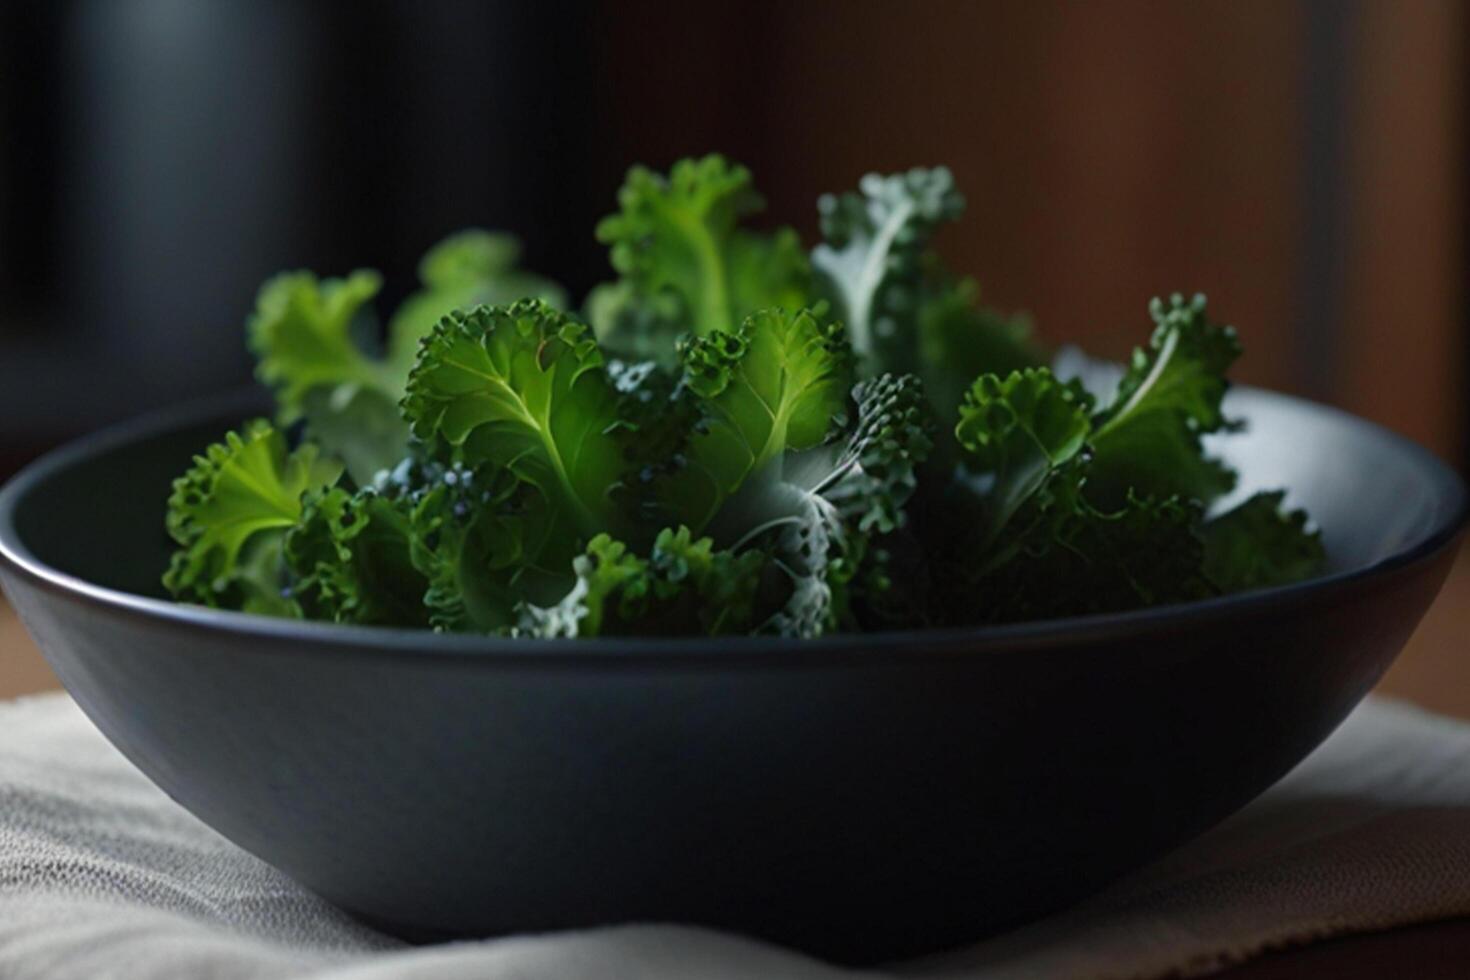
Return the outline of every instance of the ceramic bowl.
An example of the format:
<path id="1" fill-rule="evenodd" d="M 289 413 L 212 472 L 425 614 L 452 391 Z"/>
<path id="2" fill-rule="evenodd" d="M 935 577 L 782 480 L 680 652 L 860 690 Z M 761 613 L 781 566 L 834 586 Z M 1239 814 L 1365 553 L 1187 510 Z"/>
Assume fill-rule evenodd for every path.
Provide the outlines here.
<path id="1" fill-rule="evenodd" d="M 1220 446 L 1242 473 L 1242 491 L 1281 486 L 1322 525 L 1331 567 L 1318 579 L 1287 587 L 1138 612 L 988 628 L 836 636 L 805 642 L 774 639 L 522 641 L 287 621 L 171 604 L 158 586 L 169 548 L 161 523 L 169 483 L 199 449 L 259 407 L 233 398 L 165 413 L 82 440 L 34 463 L 0 491 L 0 581 L 59 678 L 106 736 L 172 797 L 227 837 L 366 921 L 413 938 L 496 934 L 638 920 L 693 922 L 746 932 L 844 962 L 869 962 L 951 946 L 1066 905 L 1189 839 L 1247 803 L 1316 747 L 1373 685 L 1407 640 L 1444 580 L 1466 517 L 1466 490 L 1456 475 L 1425 451 L 1371 424 L 1327 408 L 1267 392 L 1235 389 L 1228 406 L 1251 427 Z"/>

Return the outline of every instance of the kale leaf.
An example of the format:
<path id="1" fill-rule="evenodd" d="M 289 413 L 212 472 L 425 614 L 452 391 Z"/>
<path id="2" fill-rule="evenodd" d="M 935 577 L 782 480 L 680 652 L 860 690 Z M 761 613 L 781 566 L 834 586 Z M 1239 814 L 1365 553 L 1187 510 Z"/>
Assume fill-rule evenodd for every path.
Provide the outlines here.
<path id="1" fill-rule="evenodd" d="M 1308 577 L 1323 565 L 1325 558 L 1320 532 L 1312 528 L 1305 511 L 1287 509 L 1284 505 L 1285 491 L 1270 491 L 1255 494 L 1231 509 L 1205 522 L 1201 528 L 1204 549 L 1204 573 L 1223 593 L 1282 585 Z"/>
<path id="2" fill-rule="evenodd" d="M 277 420 L 285 426 L 304 418 L 309 437 L 329 453 L 342 459 L 355 480 L 365 482 L 379 469 L 392 466 L 403 454 L 409 432 L 395 408 L 403 387 L 390 366 L 365 352 L 359 338 L 368 328 L 369 303 L 382 285 L 378 274 L 361 269 L 345 278 L 320 280 L 309 272 L 284 273 L 267 281 L 258 294 L 256 309 L 247 324 L 248 343 L 258 358 L 257 376 L 277 393 Z"/>
<path id="3" fill-rule="evenodd" d="M 665 174 L 635 166 L 596 236 L 608 246 L 616 279 L 595 288 L 575 314 L 555 282 L 520 268 L 516 239 L 480 229 L 456 233 L 433 247 L 419 265 L 420 286 L 394 313 L 380 339 L 371 305 L 381 280 L 366 270 L 336 280 L 289 272 L 265 283 L 246 329 L 260 379 L 276 394 L 276 425 L 256 420 L 207 450 L 175 484 L 165 525 L 177 545 L 163 583 L 181 601 L 283 616 L 529 638 L 757 634 L 810 637 L 841 631 L 968 625 L 1115 612 L 1300 581 L 1326 563 L 1321 533 L 1276 490 L 1237 500 L 1234 470 L 1206 450 L 1243 425 L 1226 414 L 1227 372 L 1241 352 L 1234 330 L 1210 319 L 1202 296 L 1152 301 L 1153 335 L 1126 366 L 1099 365 L 1065 350 L 1052 371 L 1027 319 L 981 305 L 977 282 L 948 270 L 935 248 L 936 233 L 964 211 L 952 174 L 943 167 L 864 177 L 856 191 L 819 200 L 822 241 L 808 254 L 791 228 L 760 232 L 749 222 L 764 205 L 745 168 L 716 155 L 679 161 Z"/>
<path id="4" fill-rule="evenodd" d="M 426 627 L 430 621 L 424 598 L 429 583 L 412 561 L 413 539 L 412 520 L 404 502 L 369 489 L 353 494 L 338 486 L 310 502 L 284 540 L 285 558 L 295 577 L 292 593 L 307 617 L 347 623 Z"/>
<path id="5" fill-rule="evenodd" d="M 811 252 L 819 289 L 847 325 L 851 343 L 861 363 L 874 374 L 883 371 L 919 374 L 940 417 L 952 417 L 966 388 L 982 373 L 1002 373 L 1043 364 L 1044 356 L 1032 339 L 1030 321 L 978 305 L 979 288 L 974 280 L 953 275 L 929 246 L 941 225 L 960 218 L 966 205 L 949 170 L 942 167 L 887 175 L 869 174 L 861 180 L 858 191 L 820 197 L 818 204 L 824 240 Z"/>
<path id="6" fill-rule="evenodd" d="M 604 534 L 592 539 L 585 553 L 573 560 L 576 584 L 555 606 L 522 605 L 517 635 L 543 637 L 630 635 L 717 635 L 749 632 L 766 557 L 758 551 L 733 552 L 714 549 L 711 538 L 694 539 L 688 527 L 661 530 L 647 559 L 632 554 L 623 543 Z"/>
<path id="7" fill-rule="evenodd" d="M 1098 415 L 1090 441 L 1094 454 L 1090 490 L 1098 500 L 1117 504 L 1131 490 L 1152 495 L 1176 494 L 1209 503 L 1234 487 L 1235 475 L 1226 465 L 1204 454 L 1201 438 L 1204 434 L 1230 430 L 1235 425 L 1223 415 L 1222 400 L 1228 385 L 1225 373 L 1241 352 L 1234 329 L 1208 321 L 1204 296 L 1197 295 L 1187 300 L 1177 293 L 1166 303 L 1155 298 L 1149 309 L 1156 326 L 1148 349 L 1137 349 L 1110 406 Z"/>
<path id="8" fill-rule="evenodd" d="M 788 228 L 764 235 L 743 226 L 741 221 L 765 206 L 746 169 L 716 154 L 678 161 L 666 176 L 639 166 L 631 169 L 618 196 L 620 210 L 597 225 L 597 239 L 610 246 L 611 263 L 622 279 L 593 291 L 586 308 L 600 338 L 613 350 L 636 359 L 656 358 L 669 363 L 674 341 L 685 332 L 701 337 L 715 332 L 732 333 L 750 313 L 770 307 L 798 308 L 809 303 L 811 266 L 795 232 Z"/>
<path id="9" fill-rule="evenodd" d="M 920 275 L 922 258 L 930 238 L 941 222 L 958 219 L 965 204 L 947 167 L 928 170 L 919 168 L 889 176 L 870 174 L 862 179 L 859 193 L 822 196 L 818 204 L 825 241 L 813 250 L 812 262 L 836 302 L 837 313 L 847 323 L 853 347 L 861 358 L 878 358 L 886 342 L 905 342 L 895 322 L 897 308 L 913 301 L 912 291 L 902 288 Z"/>
<path id="10" fill-rule="evenodd" d="M 303 498 L 325 491 L 335 483 L 343 470 L 338 462 L 322 457 L 317 447 L 309 444 L 289 453 L 284 436 L 264 420 L 256 420 L 207 448 L 186 473 L 174 482 L 168 505 L 166 528 L 179 546 L 162 581 L 175 598 L 201 604 L 286 616 L 300 616 L 300 609 L 291 597 L 283 549 L 285 537 L 303 516 Z"/>
<path id="11" fill-rule="evenodd" d="M 540 298 L 559 310 L 567 308 L 567 293 L 550 279 L 519 269 L 520 243 L 512 234 L 470 228 L 452 235 L 433 246 L 423 257 L 418 269 L 422 287 L 399 306 L 388 325 L 389 355 L 396 376 L 405 380 L 414 362 L 420 342 L 444 315 L 456 310 L 468 310 L 481 305 L 502 305 L 524 298 Z"/>

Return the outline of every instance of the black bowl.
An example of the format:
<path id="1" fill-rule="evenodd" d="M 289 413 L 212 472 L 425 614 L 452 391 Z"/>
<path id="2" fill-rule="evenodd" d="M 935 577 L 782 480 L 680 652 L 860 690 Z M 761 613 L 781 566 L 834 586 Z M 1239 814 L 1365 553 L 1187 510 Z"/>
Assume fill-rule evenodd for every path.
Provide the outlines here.
<path id="1" fill-rule="evenodd" d="M 847 962 L 880 960 L 954 945 L 1069 903 L 1204 830 L 1253 798 L 1317 745 L 1368 691 L 1403 645 L 1444 580 L 1466 517 L 1466 489 L 1451 471 L 1418 447 L 1344 413 L 1261 391 L 1237 390 L 1230 401 L 1252 430 L 1225 443 L 1247 490 L 1282 485 L 1323 525 L 1332 568 L 1310 583 L 1181 606 L 999 628 L 841 636 L 819 639 L 516 641 L 283 621 L 175 605 L 161 599 L 158 581 L 169 548 L 160 527 L 169 479 L 250 408 L 238 401 L 171 413 L 89 438 L 33 464 L 0 492 L 0 580 L 58 675 L 102 732 L 170 795 L 229 838 L 365 920 L 412 937 L 479 935 L 637 920 L 673 920 L 732 928 Z"/>

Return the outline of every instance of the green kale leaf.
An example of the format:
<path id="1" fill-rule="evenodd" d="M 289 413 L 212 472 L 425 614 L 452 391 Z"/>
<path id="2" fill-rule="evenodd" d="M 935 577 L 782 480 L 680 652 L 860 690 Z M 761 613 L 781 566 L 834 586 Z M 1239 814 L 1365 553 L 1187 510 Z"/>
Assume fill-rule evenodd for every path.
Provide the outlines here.
<path id="1" fill-rule="evenodd" d="M 406 626 L 429 626 L 429 615 L 423 599 L 429 583 L 412 561 L 413 537 L 411 517 L 405 500 L 388 497 L 370 488 L 352 494 L 338 487 L 310 501 L 285 539 L 285 557 L 296 579 L 291 592 L 308 618 L 348 623 Z"/>
<path id="2" fill-rule="evenodd" d="M 378 274 L 360 269 L 346 278 L 319 280 L 309 272 L 284 273 L 271 279 L 260 290 L 255 311 L 247 323 L 249 345 L 258 357 L 257 376 L 276 392 L 279 424 L 288 425 L 304 417 L 309 438 L 346 463 L 349 472 L 359 484 L 367 482 L 377 470 L 394 465 L 405 451 L 409 432 L 396 407 L 402 392 L 402 380 L 389 365 L 365 353 L 354 333 L 361 333 L 367 305 L 381 285 Z"/>
<path id="3" fill-rule="evenodd" d="M 474 472 L 480 498 L 461 501 L 446 491 L 419 517 L 425 539 L 437 533 L 439 540 L 421 559 L 431 578 L 430 599 L 437 605 L 465 600 L 438 619 L 451 620 L 462 612 L 477 629 L 508 627 L 519 593 L 538 603 L 565 592 L 573 578 L 573 560 L 598 533 L 636 530 L 623 503 L 628 468 L 618 398 L 588 327 L 538 300 L 523 300 L 506 307 L 482 307 L 445 316 L 426 341 L 410 377 L 404 410 L 420 440 L 443 446 L 446 453 Z"/>
<path id="4" fill-rule="evenodd" d="M 980 498 L 985 501 L 981 523 L 980 547 L 988 547 L 1015 514 L 1057 471 L 1081 453 L 1088 437 L 1091 398 L 1076 385 L 1059 382 L 1047 368 L 1029 368 L 1003 378 L 993 374 L 981 375 L 966 394 L 955 431 L 957 441 L 967 452 L 965 462 Z"/>
<path id="5" fill-rule="evenodd" d="M 917 326 L 914 363 L 902 368 L 920 374 L 939 418 L 954 418 L 968 388 L 978 376 L 989 373 L 1004 377 L 1015 371 L 1044 366 L 1045 357 L 1033 338 L 1030 319 L 1023 315 L 1010 316 L 979 304 L 979 286 L 972 278 L 954 279 L 935 270 L 922 287 L 916 311 Z"/>
<path id="6" fill-rule="evenodd" d="M 1229 467 L 1205 454 L 1201 439 L 1204 434 L 1230 430 L 1236 426 L 1223 415 L 1221 403 L 1228 386 L 1225 373 L 1241 352 L 1233 328 L 1212 323 L 1207 317 L 1204 296 L 1197 295 L 1187 300 L 1177 293 L 1166 303 L 1155 298 L 1149 309 L 1156 327 L 1148 350 L 1137 350 L 1110 406 L 1097 415 L 1089 442 L 1095 456 L 1089 474 L 1090 494 L 1103 506 L 1118 506 L 1130 492 L 1159 498 L 1176 495 L 1208 504 L 1232 488 L 1236 479 Z"/>
<path id="7" fill-rule="evenodd" d="M 923 258 L 935 229 L 943 222 L 959 218 L 965 204 L 947 167 L 918 169 L 888 176 L 869 174 L 860 181 L 860 192 L 823 196 L 818 203 L 825 242 L 812 249 L 812 262 L 826 295 L 834 301 L 837 313 L 847 326 L 851 343 L 860 360 L 901 365 L 913 343 L 913 334 L 901 328 L 902 321 L 911 318 L 918 285 L 923 275 Z"/>
<path id="8" fill-rule="evenodd" d="M 596 237 L 610 247 L 611 263 L 622 278 L 618 283 L 598 288 L 589 299 L 586 310 L 600 337 L 610 348 L 636 359 L 667 358 L 678 335 L 687 332 L 698 336 L 733 331 L 753 311 L 774 306 L 797 308 L 809 302 L 810 267 L 797 235 L 787 228 L 766 236 L 742 227 L 741 220 L 765 206 L 752 185 L 749 171 L 716 155 L 678 161 L 666 176 L 639 166 L 631 169 L 619 194 L 620 211 L 598 223 Z"/>
<path id="9" fill-rule="evenodd" d="M 670 509 L 681 516 L 680 523 L 702 530 L 722 503 L 749 477 L 790 451 L 806 450 L 822 442 L 843 414 L 851 378 L 851 356 L 840 325 L 824 323 L 819 314 L 806 309 L 791 314 L 774 307 L 751 314 L 736 333 L 719 332 L 686 341 L 680 348 L 685 384 L 697 397 L 703 414 L 688 447 L 688 465 L 669 484 Z"/>
<path id="10" fill-rule="evenodd" d="M 820 199 L 823 240 L 808 257 L 792 229 L 761 233 L 749 221 L 764 205 L 744 167 L 713 156 L 678 161 L 666 175 L 635 166 L 598 232 L 619 278 L 592 290 L 579 320 L 554 282 L 519 268 L 516 239 L 479 229 L 454 234 L 431 249 L 418 267 L 421 287 L 401 305 L 380 342 L 371 306 L 380 280 L 364 270 L 336 280 L 289 272 L 264 284 L 247 335 L 278 404 L 276 425 L 255 421 L 198 457 L 170 496 L 167 528 L 177 543 L 164 583 L 179 600 L 284 616 L 522 637 L 771 634 L 808 638 L 836 631 L 974 624 L 1112 612 L 1300 581 L 1325 563 L 1321 534 L 1275 490 L 1223 509 L 1236 474 L 1205 448 L 1241 426 L 1225 414 L 1226 373 L 1241 351 L 1232 328 L 1210 321 L 1203 297 L 1152 302 L 1153 336 L 1124 369 L 1064 350 L 1050 370 L 1026 320 L 982 306 L 976 282 L 948 271 L 933 245 L 941 227 L 965 207 L 946 168 L 864 176 L 856 192 Z"/>
<path id="11" fill-rule="evenodd" d="M 513 235 L 479 229 L 470 229 L 448 236 L 425 253 L 418 270 L 422 288 L 405 299 L 389 321 L 389 357 L 395 376 L 405 380 L 416 358 L 419 344 L 445 314 L 482 305 L 506 305 L 525 298 L 539 298 L 559 309 L 567 308 L 567 293 L 552 280 L 519 268 L 521 245 Z"/>
<path id="12" fill-rule="evenodd" d="M 504 307 L 482 307 L 445 316 L 426 340 L 410 377 L 403 407 L 415 435 L 424 440 L 441 439 L 457 449 L 468 466 L 487 464 L 507 469 L 539 490 L 548 503 L 566 514 L 572 534 L 589 539 L 604 529 L 618 527 L 622 520 L 613 504 L 613 490 L 623 481 L 625 466 L 618 430 L 618 400 L 604 369 L 602 354 L 586 326 L 539 300 L 524 300 Z"/>
<path id="13" fill-rule="evenodd" d="M 863 575 L 870 541 L 903 529 L 907 519 L 905 508 L 917 485 L 917 471 L 932 449 L 931 425 L 920 382 L 913 376 L 883 376 L 854 386 L 855 422 L 842 438 L 781 457 L 756 472 L 721 510 L 711 528 L 717 540 L 733 540 L 732 550 L 756 547 L 770 551 L 792 585 L 788 600 L 764 623 L 765 630 L 784 635 L 815 636 L 851 621 L 853 605 L 874 600 L 870 592 L 886 588 L 883 578 Z"/>
<path id="14" fill-rule="evenodd" d="M 414 509 L 412 561 L 430 583 L 424 599 L 432 626 L 444 631 L 505 632 L 515 627 L 519 605 L 525 601 L 552 602 L 573 583 L 572 561 L 577 551 L 558 512 L 534 486 L 520 481 L 508 470 L 486 467 L 474 472 L 455 467 L 442 471 L 446 477 L 457 473 L 459 480 L 453 486 L 433 477 L 429 488 L 419 491 Z"/>
<path id="15" fill-rule="evenodd" d="M 1203 572 L 1203 544 L 1197 533 L 1203 510 L 1198 501 L 1177 496 L 1147 497 L 1129 490 L 1118 505 L 1098 506 L 1088 491 L 1096 461 L 1089 447 L 1092 398 L 1077 382 L 1062 383 L 1044 368 L 1016 372 L 1004 380 L 989 374 L 977 380 L 962 405 L 955 437 L 966 452 L 945 511 L 960 530 L 932 542 L 950 598 L 945 603 L 960 622 L 1008 621 L 1119 610 L 1213 595 L 1216 591 Z M 988 597 L 983 606 L 972 603 L 975 594 Z"/>
<path id="16" fill-rule="evenodd" d="M 164 584 L 177 599 L 208 605 L 283 616 L 299 616 L 301 612 L 289 593 L 289 579 L 282 551 L 286 534 L 303 515 L 303 498 L 323 492 L 336 483 L 343 470 L 339 462 L 321 456 L 316 446 L 309 444 L 289 453 L 284 436 L 264 420 L 255 420 L 195 457 L 193 466 L 174 483 L 168 506 L 166 529 L 179 546 L 164 577 Z"/>
<path id="17" fill-rule="evenodd" d="M 577 580 L 571 590 L 554 606 L 542 607 L 526 604 L 521 607 L 518 635 L 544 637 L 578 637 L 617 635 L 723 635 L 749 632 L 766 557 L 758 551 L 732 552 L 715 550 L 711 538 L 694 539 L 688 528 L 661 530 L 647 559 L 632 554 L 622 542 L 601 534 L 573 562 Z"/>
<path id="18" fill-rule="evenodd" d="M 1284 491 L 1258 492 L 1231 509 L 1205 522 L 1201 529 L 1204 546 L 1204 572 L 1223 593 L 1276 586 L 1300 580 L 1317 572 L 1326 560 L 1320 532 L 1310 527 L 1306 512 L 1284 508 Z"/>
<path id="19" fill-rule="evenodd" d="M 1119 509 L 1103 511 L 1094 506 L 1083 491 L 1085 467 L 1080 461 L 1059 471 L 1007 527 L 988 559 L 965 574 L 963 596 L 986 595 L 983 607 L 969 609 L 967 621 L 1006 622 L 1121 611 L 1146 606 L 1206 598 L 1219 592 L 1203 573 L 1204 547 L 1196 531 L 1203 513 L 1198 503 L 1177 498 L 1149 499 L 1130 496 Z"/>

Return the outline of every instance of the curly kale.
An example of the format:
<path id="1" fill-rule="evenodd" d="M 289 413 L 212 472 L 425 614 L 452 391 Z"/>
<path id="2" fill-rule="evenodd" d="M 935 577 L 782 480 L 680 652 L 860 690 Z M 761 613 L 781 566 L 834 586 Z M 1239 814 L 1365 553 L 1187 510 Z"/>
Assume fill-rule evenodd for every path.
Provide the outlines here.
<path id="1" fill-rule="evenodd" d="M 309 443 L 289 452 L 284 436 L 264 420 L 255 420 L 195 457 L 193 466 L 173 484 L 166 521 L 167 530 L 178 546 L 163 581 L 174 597 L 205 605 L 238 608 L 254 612 L 295 615 L 300 611 L 292 596 L 283 550 L 286 537 L 301 521 L 309 498 L 330 488 L 343 472 L 339 462 L 321 456 L 318 447 Z"/>
<path id="2" fill-rule="evenodd" d="M 198 457 L 170 496 L 166 526 L 178 546 L 163 581 L 180 601 L 280 616 L 534 638 L 756 634 L 813 637 L 832 632 L 991 623 L 1112 612 L 1285 584 L 1317 574 L 1325 559 L 1320 534 L 1280 490 L 1234 496 L 1235 473 L 1206 449 L 1244 424 L 1226 415 L 1227 372 L 1241 352 L 1234 330 L 1210 319 L 1203 296 L 1153 301 L 1151 339 L 1125 367 L 1098 366 L 1071 352 L 1051 370 L 1026 318 L 981 306 L 976 282 L 947 270 L 932 246 L 938 228 L 961 217 L 965 202 L 946 168 L 864 177 L 856 191 L 820 198 L 821 241 L 808 253 L 789 227 L 765 233 L 749 223 L 764 204 L 746 169 L 717 156 L 679 161 L 666 175 L 635 166 L 596 236 L 609 247 L 615 279 L 595 288 L 577 313 L 555 282 L 518 268 L 519 246 L 509 235 L 472 229 L 434 246 L 419 267 L 420 287 L 393 313 L 380 337 L 371 305 L 381 279 L 365 270 L 335 280 L 288 272 L 265 283 L 246 329 L 260 377 L 277 395 L 276 424 L 253 421 Z"/>
<path id="3" fill-rule="evenodd" d="M 666 176 L 642 167 L 632 167 L 618 196 L 620 210 L 597 224 L 597 239 L 610 246 L 610 262 L 622 279 L 595 289 L 586 306 L 599 338 L 612 349 L 637 359 L 658 359 L 670 364 L 676 338 L 685 333 L 697 336 L 735 330 L 750 313 L 770 307 L 799 308 L 810 299 L 810 263 L 795 232 L 787 227 L 765 235 L 743 226 L 741 221 L 765 207 L 747 169 L 714 154 L 703 158 L 680 160 Z"/>
<path id="4" fill-rule="evenodd" d="M 390 322 L 386 359 L 377 357 L 370 302 L 382 286 L 378 274 L 360 269 L 344 279 L 320 280 L 310 272 L 283 273 L 267 281 L 260 290 L 255 311 L 247 322 L 247 341 L 258 360 L 257 377 L 277 393 L 278 421 L 285 426 L 304 418 L 308 437 L 342 460 L 353 479 L 362 484 L 403 457 L 409 430 L 397 407 L 423 335 L 447 312 L 488 302 L 506 302 L 524 296 L 547 296 L 557 303 L 565 299 L 556 284 L 515 268 L 520 248 L 514 237 L 473 230 L 454 235 L 432 248 L 420 266 L 424 289 L 407 299 Z"/>
<path id="5" fill-rule="evenodd" d="M 413 531 L 411 515 L 405 501 L 371 491 L 352 494 L 338 486 L 309 502 L 284 542 L 286 562 L 295 576 L 294 596 L 307 617 L 348 623 L 429 626 L 429 614 L 423 600 L 428 580 L 413 563 Z"/>
<path id="6" fill-rule="evenodd" d="M 1148 349 L 1136 351 L 1109 407 L 1095 419 L 1091 443 L 1094 451 L 1093 492 L 1098 499 L 1117 503 L 1131 489 L 1150 494 L 1176 494 L 1208 504 L 1234 487 L 1235 477 L 1227 466 L 1205 454 L 1200 437 L 1233 427 L 1223 414 L 1222 401 L 1228 385 L 1224 374 L 1241 353 L 1234 329 L 1208 321 L 1205 298 L 1199 294 L 1188 300 L 1177 294 L 1166 303 L 1155 298 L 1149 308 L 1156 327 Z"/>
<path id="7" fill-rule="evenodd" d="M 749 632 L 752 626 L 756 595 L 768 556 L 757 550 L 715 550 L 711 538 L 694 539 L 688 527 L 660 531 L 646 559 L 630 552 L 624 544 L 602 533 L 572 563 L 578 581 L 556 605 L 545 608 L 523 603 L 516 635 L 543 637 L 630 635 L 717 635 Z"/>
<path id="8" fill-rule="evenodd" d="M 520 243 L 514 236 L 477 229 L 469 229 L 451 235 L 431 248 L 419 263 L 420 290 L 408 297 L 395 311 L 388 327 L 388 355 L 396 377 L 405 379 L 415 360 L 420 342 L 447 312 L 468 309 L 483 305 L 502 305 L 524 298 L 539 298 L 558 308 L 566 307 L 566 294 L 560 286 L 545 277 L 519 269 Z"/>

